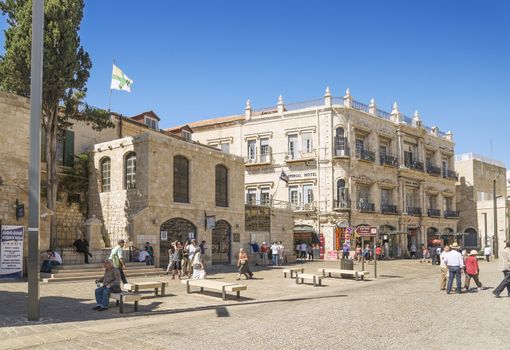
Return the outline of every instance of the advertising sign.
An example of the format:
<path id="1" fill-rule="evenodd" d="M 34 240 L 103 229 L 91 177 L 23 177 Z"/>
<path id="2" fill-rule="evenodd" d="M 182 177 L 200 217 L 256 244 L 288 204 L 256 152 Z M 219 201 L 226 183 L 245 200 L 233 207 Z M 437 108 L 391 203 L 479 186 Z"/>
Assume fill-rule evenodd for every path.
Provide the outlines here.
<path id="1" fill-rule="evenodd" d="M 0 234 L 0 278 L 21 278 L 23 269 L 23 249 L 24 227 L 22 226 L 3 225 Z"/>
<path id="2" fill-rule="evenodd" d="M 325 251 L 325 242 L 324 235 L 322 233 L 319 235 L 320 249 L 320 259 L 324 259 Z"/>
<path id="3" fill-rule="evenodd" d="M 361 237 L 373 237 L 377 236 L 377 227 L 365 226 L 360 226 L 356 228 L 355 232 Z"/>

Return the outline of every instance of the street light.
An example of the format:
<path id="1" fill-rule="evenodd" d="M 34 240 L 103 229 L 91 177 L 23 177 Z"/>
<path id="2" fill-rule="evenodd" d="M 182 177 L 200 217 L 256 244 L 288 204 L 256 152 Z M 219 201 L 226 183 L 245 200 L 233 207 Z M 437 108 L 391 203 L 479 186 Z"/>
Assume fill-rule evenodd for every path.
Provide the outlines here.
<path id="1" fill-rule="evenodd" d="M 497 260 L 498 256 L 498 239 L 497 218 L 497 207 L 496 186 L 496 181 L 500 175 L 499 173 L 493 180 L 493 199 L 494 207 L 493 205 L 494 219 L 494 251 L 495 257 Z"/>
<path id="2" fill-rule="evenodd" d="M 484 248 L 487 244 L 488 246 L 487 235 L 487 213 L 482 213 L 482 214 L 484 217 L 484 234 L 485 232 L 484 238 L 484 242 L 483 246 Z"/>

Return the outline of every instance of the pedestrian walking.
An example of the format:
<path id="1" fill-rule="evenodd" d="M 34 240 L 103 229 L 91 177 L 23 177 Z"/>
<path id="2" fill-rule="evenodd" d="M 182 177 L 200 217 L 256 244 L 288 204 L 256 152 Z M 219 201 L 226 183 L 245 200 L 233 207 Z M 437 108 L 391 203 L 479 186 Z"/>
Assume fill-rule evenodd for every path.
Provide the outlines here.
<path id="1" fill-rule="evenodd" d="M 296 258 L 299 259 L 300 259 L 301 244 L 302 243 L 298 242 L 297 241 L 295 249 L 296 251 Z"/>
<path id="2" fill-rule="evenodd" d="M 309 245 L 307 249 L 308 259 L 309 261 L 313 261 L 313 249 L 312 245 Z"/>
<path id="3" fill-rule="evenodd" d="M 267 242 L 263 242 L 260 248 L 261 257 L 263 266 L 266 266 L 268 261 L 268 254 L 269 248 L 266 243 Z"/>
<path id="4" fill-rule="evenodd" d="M 451 250 L 449 246 L 445 246 L 444 251 L 440 254 L 439 258 L 440 262 L 440 269 L 441 273 L 440 278 L 440 290 L 445 290 L 446 288 L 446 284 L 448 277 L 448 268 L 444 260 L 447 253 Z"/>
<path id="5" fill-rule="evenodd" d="M 128 282 L 125 276 L 124 271 L 126 268 L 123 257 L 123 248 L 125 244 L 125 241 L 121 238 L 118 242 L 117 246 L 113 248 L 108 259 L 111 260 L 114 267 L 119 270 L 120 276 L 123 284 L 127 284 Z"/>
<path id="6" fill-rule="evenodd" d="M 278 261 L 280 266 L 283 265 L 284 261 L 284 247 L 282 243 L 282 241 L 280 241 L 278 245 L 279 246 L 278 255 Z"/>
<path id="7" fill-rule="evenodd" d="M 376 259 L 379 260 L 381 259 L 382 255 L 382 250 L 381 246 L 377 246 L 375 250 L 376 252 Z"/>
<path id="8" fill-rule="evenodd" d="M 248 256 L 242 247 L 239 251 L 238 261 L 237 265 L 239 270 L 238 277 L 235 279 L 240 280 L 241 276 L 241 275 L 245 275 L 246 279 L 252 279 L 254 274 L 250 271 L 248 261 Z"/>
<path id="9" fill-rule="evenodd" d="M 190 267 L 191 263 L 189 259 L 189 256 L 188 247 L 191 243 L 190 240 L 186 240 L 183 246 L 181 264 L 182 276 L 189 276 L 190 272 Z"/>
<path id="10" fill-rule="evenodd" d="M 492 255 L 492 251 L 490 246 L 488 245 L 486 245 L 484 249 L 484 254 L 486 262 L 489 262 L 490 260 L 490 256 Z"/>
<path id="11" fill-rule="evenodd" d="M 456 293 L 461 295 L 461 271 L 464 267 L 464 260 L 461 254 L 458 252 L 459 246 L 455 241 L 451 246 L 450 244 L 451 251 L 445 254 L 444 261 L 448 269 L 449 275 L 447 287 L 447 294 L 450 294 L 451 292 L 454 277 L 456 280 Z"/>
<path id="12" fill-rule="evenodd" d="M 192 277 L 194 279 L 205 279 L 206 274 L 203 262 L 203 256 L 199 248 L 194 252 L 193 256 L 192 265 L 193 272 Z"/>
<path id="13" fill-rule="evenodd" d="M 468 292 L 471 278 L 474 280 L 478 288 L 478 290 L 482 290 L 482 285 L 479 279 L 479 268 L 477 258 L 478 253 L 477 250 L 471 250 L 468 256 L 465 261 L 465 290 Z"/>
<path id="14" fill-rule="evenodd" d="M 498 299 L 502 291 L 506 288 L 510 298 L 510 241 L 506 242 L 506 247 L 502 251 L 500 255 L 500 271 L 502 271 L 504 275 L 504 278 L 500 284 L 494 289 L 493 293 Z"/>
<path id="15" fill-rule="evenodd" d="M 172 279 L 175 279 L 176 274 L 177 275 L 179 280 L 180 278 L 181 280 L 182 270 L 181 262 L 182 260 L 182 254 L 183 250 L 181 242 L 177 241 L 176 241 L 172 243 L 173 248 L 172 253 L 170 259 L 171 259 L 169 264 L 172 271 Z M 167 271 L 168 273 L 168 268 Z"/>
<path id="16" fill-rule="evenodd" d="M 303 261 L 306 260 L 307 250 L 307 246 L 306 242 L 302 242 L 300 246 L 300 256 Z"/>
<path id="17" fill-rule="evenodd" d="M 188 272 L 188 278 L 191 278 L 193 271 L 194 257 L 196 253 L 196 252 L 200 251 L 200 250 L 197 245 L 197 241 L 194 239 L 192 239 L 190 244 L 189 244 L 187 248 L 188 254 L 188 269 L 187 274 Z"/>
<path id="18" fill-rule="evenodd" d="M 348 259 L 349 257 L 349 255 L 350 247 L 348 243 L 344 243 L 343 247 L 342 248 L 342 258 L 344 259 Z"/>
<path id="19" fill-rule="evenodd" d="M 416 255 L 417 249 L 415 244 L 412 244 L 410 248 L 411 259 L 416 259 Z"/>

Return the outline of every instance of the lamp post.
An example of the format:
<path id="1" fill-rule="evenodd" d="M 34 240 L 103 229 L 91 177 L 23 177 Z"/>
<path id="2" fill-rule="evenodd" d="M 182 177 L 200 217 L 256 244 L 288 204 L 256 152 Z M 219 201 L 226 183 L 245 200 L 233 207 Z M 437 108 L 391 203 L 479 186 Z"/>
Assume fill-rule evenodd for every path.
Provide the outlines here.
<path id="1" fill-rule="evenodd" d="M 484 217 L 484 242 L 483 247 L 484 247 L 488 244 L 487 237 L 487 213 L 482 213 L 482 214 Z"/>
<path id="2" fill-rule="evenodd" d="M 494 254 L 496 259 L 498 259 L 498 244 L 497 213 L 497 207 L 496 186 L 496 180 L 498 179 L 499 175 L 499 173 L 493 180 L 493 205 L 494 225 Z"/>

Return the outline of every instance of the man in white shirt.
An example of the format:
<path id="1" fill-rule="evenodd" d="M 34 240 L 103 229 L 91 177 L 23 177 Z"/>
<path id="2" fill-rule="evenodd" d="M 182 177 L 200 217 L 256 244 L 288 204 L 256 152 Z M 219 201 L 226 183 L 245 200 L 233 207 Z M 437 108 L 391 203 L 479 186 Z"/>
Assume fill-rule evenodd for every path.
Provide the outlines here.
<path id="1" fill-rule="evenodd" d="M 277 242 L 274 242 L 270 247 L 272 255 L 272 261 L 273 265 L 272 266 L 274 267 L 279 265 L 279 257 L 280 247 Z"/>
<path id="2" fill-rule="evenodd" d="M 440 267 L 441 271 L 440 280 L 440 290 L 445 290 L 446 288 L 446 283 L 448 275 L 448 269 L 444 261 L 445 257 L 448 252 L 450 252 L 450 248 L 449 246 L 445 246 L 444 251 L 440 253 Z"/>
<path id="3" fill-rule="evenodd" d="M 484 254 L 487 262 L 491 261 L 490 260 L 490 257 L 492 253 L 492 251 L 489 245 L 486 245 L 485 249 L 484 247 Z"/>
<path id="4" fill-rule="evenodd" d="M 461 295 L 461 271 L 464 266 L 464 260 L 461 254 L 458 252 L 459 246 L 455 241 L 451 246 L 450 244 L 451 251 L 445 254 L 444 258 L 444 262 L 448 269 L 449 275 L 447 289 L 447 294 L 451 293 L 452 286 L 454 277 L 456 278 L 456 293 Z"/>
<path id="5" fill-rule="evenodd" d="M 303 260 L 303 262 L 306 258 L 307 244 L 304 242 L 302 242 L 300 246 L 300 256 Z"/>

